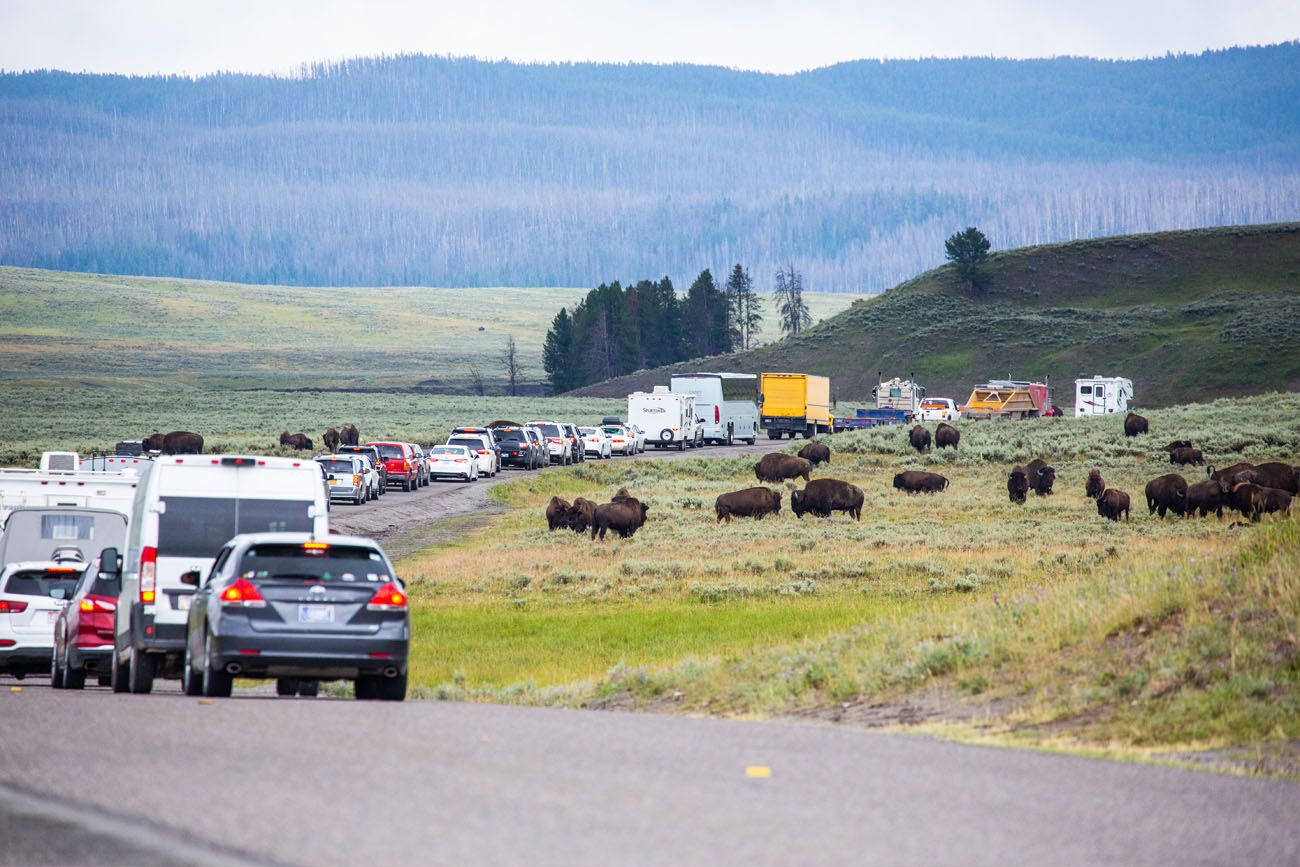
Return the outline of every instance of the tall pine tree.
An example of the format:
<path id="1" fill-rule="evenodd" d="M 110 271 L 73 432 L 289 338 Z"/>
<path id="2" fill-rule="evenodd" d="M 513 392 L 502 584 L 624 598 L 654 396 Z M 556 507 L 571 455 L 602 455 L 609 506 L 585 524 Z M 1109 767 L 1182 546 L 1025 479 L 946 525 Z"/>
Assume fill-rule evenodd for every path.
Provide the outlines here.
<path id="1" fill-rule="evenodd" d="M 560 394 L 578 386 L 571 356 L 573 344 L 573 324 L 566 308 L 561 308 L 554 318 L 546 336 L 543 348 L 543 367 L 546 373 L 551 395 Z"/>
<path id="2" fill-rule="evenodd" d="M 752 347 L 757 334 L 761 332 L 761 325 L 763 317 L 762 298 L 754 291 L 750 275 L 740 264 L 736 264 L 727 282 L 727 294 L 730 316 L 730 330 L 733 348 L 748 349 Z"/>

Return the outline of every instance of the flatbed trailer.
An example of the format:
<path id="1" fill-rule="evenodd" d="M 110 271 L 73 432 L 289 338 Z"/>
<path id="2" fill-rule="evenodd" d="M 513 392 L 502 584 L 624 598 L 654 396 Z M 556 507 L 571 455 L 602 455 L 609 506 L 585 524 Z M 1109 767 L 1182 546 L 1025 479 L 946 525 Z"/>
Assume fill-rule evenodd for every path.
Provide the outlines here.
<path id="1" fill-rule="evenodd" d="M 867 429 L 878 426 L 901 425 L 911 421 L 913 415 L 905 410 L 885 408 L 872 408 L 870 409 L 858 409 L 854 416 L 835 417 L 833 425 L 835 432 Z"/>
<path id="2" fill-rule="evenodd" d="M 1046 384 L 1037 382 L 1006 380 L 992 380 L 975 386 L 965 405 L 960 408 L 965 417 L 976 419 L 1005 418 L 1024 418 L 1046 416 L 1051 410 L 1050 392 Z"/>

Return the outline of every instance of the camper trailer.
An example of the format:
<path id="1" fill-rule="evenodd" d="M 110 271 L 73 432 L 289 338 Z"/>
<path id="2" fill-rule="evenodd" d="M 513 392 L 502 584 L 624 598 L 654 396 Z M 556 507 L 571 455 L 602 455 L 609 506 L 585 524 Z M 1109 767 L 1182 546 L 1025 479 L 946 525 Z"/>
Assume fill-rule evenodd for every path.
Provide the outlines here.
<path id="1" fill-rule="evenodd" d="M 1101 415 L 1127 412 L 1133 396 L 1133 382 L 1126 378 L 1094 376 L 1090 378 L 1075 379 L 1076 402 L 1075 417 Z"/>

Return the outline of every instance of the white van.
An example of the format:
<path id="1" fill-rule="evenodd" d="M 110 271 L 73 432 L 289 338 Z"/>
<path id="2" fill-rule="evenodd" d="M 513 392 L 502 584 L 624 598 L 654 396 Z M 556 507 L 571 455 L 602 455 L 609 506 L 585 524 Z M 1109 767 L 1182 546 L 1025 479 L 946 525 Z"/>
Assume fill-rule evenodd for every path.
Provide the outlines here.
<path id="1" fill-rule="evenodd" d="M 704 439 L 703 427 L 695 413 L 694 395 L 673 393 L 667 386 L 655 386 L 653 392 L 636 392 L 628 395 L 627 424 L 637 426 L 646 433 L 646 443 L 657 448 L 675 447 L 680 450 L 702 446 Z"/>
<path id="2" fill-rule="evenodd" d="M 742 440 L 752 445 L 755 441 L 758 429 L 759 417 L 757 402 L 757 376 L 750 374 L 724 373 L 691 373 L 671 377 L 670 388 L 674 393 L 693 395 L 695 415 L 702 421 L 704 439 L 708 442 L 729 445 L 736 440 Z"/>
<path id="3" fill-rule="evenodd" d="M 1083 378 L 1075 380 L 1076 394 L 1076 402 L 1075 417 L 1084 416 L 1101 415 L 1127 412 L 1133 396 L 1133 384 L 1130 379 L 1115 377 L 1103 377 L 1095 374 L 1092 378 Z"/>
<path id="4" fill-rule="evenodd" d="M 121 554 L 121 590 L 116 610 L 114 661 L 111 671 L 114 692 L 148 693 L 156 676 L 179 678 L 184 651 L 189 604 L 196 589 L 180 580 L 188 572 L 208 573 L 217 554 L 233 536 L 243 533 L 280 532 L 311 532 L 323 539 L 328 533 L 328 503 L 318 463 L 310 459 L 224 455 L 159 456 L 141 477 L 130 518 L 126 545 Z M 116 557 L 104 556 L 103 563 L 113 563 Z"/>

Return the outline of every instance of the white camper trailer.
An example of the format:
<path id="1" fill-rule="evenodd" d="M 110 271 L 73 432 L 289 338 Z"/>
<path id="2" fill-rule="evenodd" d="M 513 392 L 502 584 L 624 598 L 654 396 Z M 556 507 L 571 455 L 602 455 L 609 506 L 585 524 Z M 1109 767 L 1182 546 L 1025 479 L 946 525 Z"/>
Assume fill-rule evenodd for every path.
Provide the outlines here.
<path id="1" fill-rule="evenodd" d="M 752 445 L 756 439 L 758 427 L 757 376 L 750 374 L 726 373 L 691 373 L 671 377 L 670 385 L 671 392 L 693 396 L 695 414 L 702 424 L 704 439 L 709 442 L 730 445 L 736 440 L 742 440 Z"/>
<path id="2" fill-rule="evenodd" d="M 1075 380 L 1076 398 L 1075 417 L 1127 412 L 1133 396 L 1133 384 L 1130 379 L 1115 377 L 1104 377 L 1096 375 L 1090 378 L 1083 378 Z"/>
<path id="3" fill-rule="evenodd" d="M 0 468 L 0 524 L 9 512 L 22 508 L 53 507 L 77 507 L 108 510 L 129 515 L 139 479 L 135 467 L 125 467 L 118 471 L 89 470 L 76 453 L 50 452 L 42 455 L 40 469 L 18 468 Z"/>
<path id="4" fill-rule="evenodd" d="M 698 447 L 703 445 L 704 437 L 703 427 L 694 412 L 695 400 L 693 395 L 673 393 L 667 386 L 655 386 L 653 392 L 636 392 L 628 396 L 627 424 L 637 426 L 646 433 L 646 443 L 656 448 L 675 447 L 681 450 L 687 447 Z"/>

